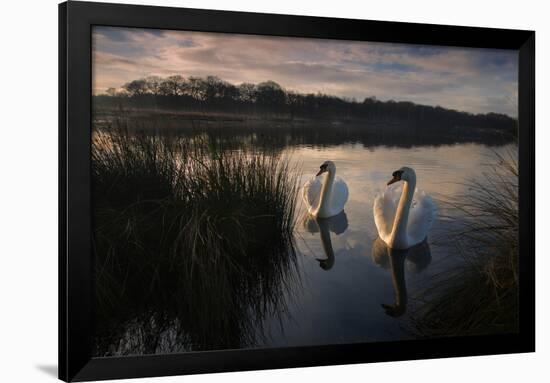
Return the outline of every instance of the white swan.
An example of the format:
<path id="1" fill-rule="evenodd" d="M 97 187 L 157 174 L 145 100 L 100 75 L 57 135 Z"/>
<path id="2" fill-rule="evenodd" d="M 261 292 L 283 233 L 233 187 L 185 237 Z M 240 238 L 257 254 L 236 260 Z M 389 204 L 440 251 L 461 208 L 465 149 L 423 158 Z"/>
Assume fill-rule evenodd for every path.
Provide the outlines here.
<path id="1" fill-rule="evenodd" d="M 320 170 L 315 177 L 309 180 L 303 185 L 302 196 L 310 214 L 315 217 L 326 218 L 337 215 L 343 210 L 349 194 L 347 185 L 340 177 L 336 177 L 336 165 L 331 161 L 326 161 L 320 166 Z M 327 174 L 322 183 L 319 177 L 323 172 Z"/>
<path id="2" fill-rule="evenodd" d="M 404 181 L 403 189 L 399 198 L 398 188 L 390 187 L 382 194 L 375 198 L 373 210 L 375 223 L 380 237 L 391 249 L 406 249 L 422 242 L 426 238 L 435 218 L 436 207 L 431 197 L 424 192 L 416 190 L 416 175 L 414 169 L 407 167 L 403 167 L 392 174 L 393 178 L 388 182 L 388 186 L 399 181 Z"/>

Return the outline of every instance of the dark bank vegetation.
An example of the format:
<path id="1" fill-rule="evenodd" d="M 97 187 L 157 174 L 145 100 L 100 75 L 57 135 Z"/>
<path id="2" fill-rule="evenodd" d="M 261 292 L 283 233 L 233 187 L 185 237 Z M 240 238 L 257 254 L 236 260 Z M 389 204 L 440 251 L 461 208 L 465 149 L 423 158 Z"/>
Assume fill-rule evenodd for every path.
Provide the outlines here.
<path id="1" fill-rule="evenodd" d="M 517 332 L 519 323 L 518 278 L 519 267 L 518 258 L 519 250 L 518 245 L 519 225 L 518 202 L 518 172 L 517 153 L 510 152 L 505 155 L 496 155 L 484 172 L 485 180 L 468 184 L 467 193 L 456 200 L 442 201 L 450 210 L 457 210 L 466 217 L 462 228 L 448 235 L 458 252 L 464 259 L 462 266 L 456 267 L 441 275 L 418 297 L 422 303 L 413 315 L 416 332 L 423 336 L 451 336 Z M 531 253 L 522 256 L 533 256 Z"/>
<path id="2" fill-rule="evenodd" d="M 164 352 L 237 348 L 253 345 L 261 334 L 261 323 L 268 315 L 283 314 L 289 285 L 297 276 L 293 238 L 295 200 L 297 195 L 296 172 L 288 167 L 289 161 L 275 154 L 227 150 L 207 136 L 198 136 L 191 140 L 151 134 L 145 127 L 128 126 L 126 122 L 119 121 L 113 126 L 93 131 L 92 160 L 94 207 L 94 247 L 96 267 L 96 355 L 146 354 Z"/>
<path id="3" fill-rule="evenodd" d="M 94 96 L 94 102 L 98 108 L 115 108 L 119 106 L 143 109 L 161 109 L 191 112 L 226 113 L 236 115 L 259 116 L 289 120 L 304 119 L 317 119 L 346 121 L 356 119 L 380 122 L 397 122 L 424 127 L 435 126 L 439 128 L 458 127 L 463 129 L 488 128 L 515 134 L 518 121 L 506 115 L 493 113 L 475 114 L 433 106 L 421 105 L 405 101 L 381 101 L 372 96 L 361 101 L 318 93 L 305 94 L 287 90 L 271 80 L 257 84 L 247 83 L 235 85 L 214 76 L 207 76 L 207 78 L 174 76 L 163 78 L 153 76 L 132 81 L 122 86 L 119 90 L 110 87 L 105 94 Z"/>

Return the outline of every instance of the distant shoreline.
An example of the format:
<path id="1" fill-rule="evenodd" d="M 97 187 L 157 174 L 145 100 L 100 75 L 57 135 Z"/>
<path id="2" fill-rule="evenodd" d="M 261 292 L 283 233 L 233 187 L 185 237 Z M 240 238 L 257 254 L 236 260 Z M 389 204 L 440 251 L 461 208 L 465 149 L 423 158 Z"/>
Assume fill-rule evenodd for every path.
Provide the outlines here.
<path id="1" fill-rule="evenodd" d="M 142 117 L 150 118 L 154 116 L 164 119 L 182 121 L 204 121 L 230 123 L 265 122 L 301 124 L 319 123 L 337 126 L 344 124 L 364 124 L 385 126 L 398 125 L 402 126 L 407 125 L 412 127 L 418 124 L 431 125 L 435 122 L 425 121 L 418 121 L 395 118 L 391 116 L 387 116 L 380 118 L 374 118 L 350 116 L 346 117 L 338 116 L 321 116 L 315 117 L 294 116 L 275 113 L 271 114 L 249 113 L 244 113 L 225 111 L 199 110 L 187 110 L 156 107 L 144 107 L 127 106 L 119 107 L 113 106 L 100 107 L 96 106 L 92 108 L 94 118 L 119 117 L 137 118 Z M 478 127 L 471 125 L 448 125 L 454 128 L 460 128 L 469 129 Z M 485 126 L 479 128 L 507 131 L 508 128 Z M 438 123 L 441 127 L 446 125 Z"/>
<path id="2" fill-rule="evenodd" d="M 365 122 L 410 124 L 416 126 L 436 125 L 440 127 L 450 127 L 463 126 L 480 128 L 491 128 L 509 131 L 518 128 L 517 119 L 504 114 L 494 113 L 472 113 L 436 106 L 418 104 L 409 101 L 379 100 L 374 96 L 359 100 L 320 93 L 300 93 L 289 90 L 270 80 L 256 84 L 246 83 L 235 85 L 215 76 L 185 78 L 181 76 L 172 76 L 164 78 L 154 76 L 135 80 L 125 84 L 119 89 L 111 88 L 104 94 L 92 96 L 92 104 L 95 110 L 140 110 L 149 114 L 166 113 L 183 118 L 188 117 L 198 121 L 236 120 L 241 122 L 247 120 L 268 120 L 298 123 L 302 121 L 329 121 L 339 123 L 357 121 Z"/>
<path id="3" fill-rule="evenodd" d="M 449 126 L 443 127 L 439 124 L 425 124 L 412 121 L 392 120 L 373 120 L 356 118 L 340 119 L 310 119 L 301 117 L 273 116 L 219 112 L 188 111 L 147 108 L 102 108 L 94 107 L 92 125 L 94 131 L 115 129 L 116 126 L 123 126 L 130 131 L 150 132 L 152 134 L 176 134 L 191 137 L 198 134 L 213 134 L 224 140 L 237 138 L 251 140 L 257 145 L 283 147 L 297 145 L 334 145 L 350 143 L 360 143 L 367 146 L 394 146 L 398 147 L 451 145 L 458 143 L 477 143 L 492 146 L 504 145 L 516 141 L 517 135 L 509 129 L 502 129 L 490 127 Z"/>

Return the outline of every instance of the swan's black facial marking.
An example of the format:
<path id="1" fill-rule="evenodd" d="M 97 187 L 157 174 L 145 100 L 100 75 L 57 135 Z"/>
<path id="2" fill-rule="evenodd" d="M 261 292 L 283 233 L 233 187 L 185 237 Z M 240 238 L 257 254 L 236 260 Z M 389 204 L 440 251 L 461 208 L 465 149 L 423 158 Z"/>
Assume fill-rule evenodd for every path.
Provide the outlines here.
<path id="1" fill-rule="evenodd" d="M 404 172 L 403 170 L 396 170 L 398 171 L 394 171 L 392 174 L 393 177 L 399 177 L 397 178 L 401 179 L 401 177 Z"/>
<path id="2" fill-rule="evenodd" d="M 327 171 L 328 164 L 325 163 L 321 165 L 320 168 L 319 172 L 315 175 L 318 176 Z"/>
<path id="3" fill-rule="evenodd" d="M 405 172 L 402 170 L 397 170 L 392 173 L 393 178 L 387 183 L 388 186 L 392 184 L 401 180 L 402 174 Z"/>

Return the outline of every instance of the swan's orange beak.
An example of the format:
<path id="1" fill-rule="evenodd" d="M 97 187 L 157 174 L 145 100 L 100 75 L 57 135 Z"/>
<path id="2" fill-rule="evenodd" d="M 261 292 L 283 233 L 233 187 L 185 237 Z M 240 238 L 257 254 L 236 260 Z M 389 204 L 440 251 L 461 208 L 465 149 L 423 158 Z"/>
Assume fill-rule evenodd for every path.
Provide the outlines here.
<path id="1" fill-rule="evenodd" d="M 327 165 L 321 165 L 320 168 L 319 172 L 316 175 L 316 177 L 320 175 L 325 172 L 327 172 Z"/>
<path id="2" fill-rule="evenodd" d="M 401 179 L 396 176 L 394 176 L 391 180 L 387 182 L 387 186 L 388 186 L 396 182 L 401 181 L 399 180 Z"/>
<path id="3" fill-rule="evenodd" d="M 387 183 L 387 187 L 388 186 L 392 184 L 401 180 L 401 176 L 402 176 L 403 172 L 402 170 L 398 170 L 392 173 L 393 178 Z"/>

